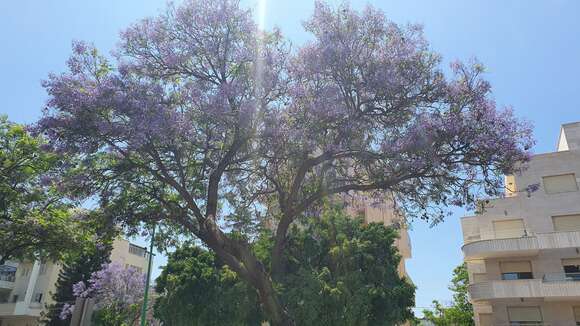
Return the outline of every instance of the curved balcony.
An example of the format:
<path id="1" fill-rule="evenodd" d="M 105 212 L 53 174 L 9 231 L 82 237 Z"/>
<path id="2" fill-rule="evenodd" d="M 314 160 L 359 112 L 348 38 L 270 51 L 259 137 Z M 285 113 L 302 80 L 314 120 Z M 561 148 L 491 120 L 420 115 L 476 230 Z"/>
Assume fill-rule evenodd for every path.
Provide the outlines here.
<path id="1" fill-rule="evenodd" d="M 567 248 L 575 248 L 580 247 L 580 231 L 539 233 L 528 233 L 523 229 L 522 236 L 512 237 L 504 237 L 493 235 L 484 235 L 483 239 L 469 242 L 463 245 L 462 249 L 466 259 L 479 259 L 493 257 L 522 256 L 527 256 L 536 254 L 541 250 Z"/>
<path id="2" fill-rule="evenodd" d="M 474 301 L 501 299 L 526 298 L 575 299 L 580 299 L 580 275 L 574 275 L 562 273 L 553 273 L 551 274 L 546 274 L 543 279 L 505 280 L 499 280 L 482 282 L 469 285 L 468 290 L 470 297 Z"/>

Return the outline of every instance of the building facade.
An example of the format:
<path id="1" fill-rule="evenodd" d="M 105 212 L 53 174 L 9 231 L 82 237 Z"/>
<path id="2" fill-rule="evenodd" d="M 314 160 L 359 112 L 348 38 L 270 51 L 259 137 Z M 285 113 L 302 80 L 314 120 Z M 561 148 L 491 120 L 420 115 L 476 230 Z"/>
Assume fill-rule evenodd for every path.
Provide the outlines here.
<path id="1" fill-rule="evenodd" d="M 0 326 L 34 326 L 39 325 L 38 321 L 44 308 L 52 303 L 52 295 L 55 291 L 56 283 L 61 267 L 59 263 L 37 261 L 31 262 L 8 262 L 0 267 Z M 126 240 L 118 239 L 114 242 L 111 254 L 111 262 L 120 264 L 126 267 L 132 267 L 146 272 L 148 256 L 146 248 L 131 244 Z"/>
<path id="2" fill-rule="evenodd" d="M 474 307 L 476 326 L 524 325 L 538 325 L 561 326 L 580 325 L 580 190 L 580 122 L 562 125 L 556 152 L 534 155 L 525 171 L 520 174 L 506 177 L 506 190 L 505 197 L 482 202 L 476 215 L 463 217 L 461 222 L 464 240 L 463 251 L 469 274 L 469 294 Z M 535 192 L 529 190 L 540 186 Z"/>
<path id="3" fill-rule="evenodd" d="M 401 260 L 398 267 L 399 274 L 406 276 L 409 281 L 411 281 L 406 271 L 405 262 L 412 257 L 411 252 L 411 244 L 406 221 L 403 216 L 396 207 L 396 201 L 387 195 L 382 198 L 373 198 L 372 196 L 364 195 L 354 195 L 346 197 L 343 199 L 347 204 L 346 210 L 349 215 L 354 216 L 362 216 L 365 223 L 381 223 L 387 226 L 393 226 L 398 229 L 399 237 L 395 243 L 401 257 Z"/>

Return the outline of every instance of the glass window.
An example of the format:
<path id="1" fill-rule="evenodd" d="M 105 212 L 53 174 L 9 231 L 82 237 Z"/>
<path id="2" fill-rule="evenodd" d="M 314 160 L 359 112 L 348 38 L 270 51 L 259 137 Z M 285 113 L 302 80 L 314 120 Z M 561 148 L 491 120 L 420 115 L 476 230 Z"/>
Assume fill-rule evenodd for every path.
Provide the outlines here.
<path id="1" fill-rule="evenodd" d="M 566 278 L 570 280 L 580 280 L 580 259 L 578 258 L 572 258 L 568 259 L 562 259 L 562 263 L 564 271 L 566 275 Z"/>
<path id="2" fill-rule="evenodd" d="M 521 272 L 517 273 L 502 273 L 502 280 L 512 280 L 529 279 L 533 279 L 533 274 L 530 272 Z"/>
<path id="3" fill-rule="evenodd" d="M 35 295 L 33 300 L 34 302 L 38 302 L 38 303 L 42 302 L 43 293 L 36 293 L 36 295 Z"/>
<path id="4" fill-rule="evenodd" d="M 129 249 L 129 253 L 139 256 L 144 257 L 146 257 L 146 249 L 132 244 L 130 244 Z"/>
<path id="5" fill-rule="evenodd" d="M 510 262 L 500 262 L 500 267 L 502 275 L 502 279 L 505 280 L 532 279 L 533 279 L 533 275 L 531 267 L 531 261 L 512 261 Z"/>

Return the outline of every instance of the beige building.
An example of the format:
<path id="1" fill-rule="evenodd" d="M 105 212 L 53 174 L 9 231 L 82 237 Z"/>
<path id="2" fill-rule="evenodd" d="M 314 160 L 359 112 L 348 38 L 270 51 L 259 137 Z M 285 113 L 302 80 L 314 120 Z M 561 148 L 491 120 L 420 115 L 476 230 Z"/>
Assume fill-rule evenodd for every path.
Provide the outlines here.
<path id="1" fill-rule="evenodd" d="M 0 267 L 0 326 L 36 326 L 42 311 L 47 304 L 51 304 L 51 295 L 55 290 L 56 283 L 61 267 L 58 263 L 34 261 L 36 262 L 8 262 Z M 146 272 L 147 260 L 147 250 L 122 239 L 117 239 L 114 243 L 110 261 L 129 267 L 130 266 Z"/>
<path id="2" fill-rule="evenodd" d="M 580 325 L 580 193 L 578 185 L 580 181 L 580 122 L 562 125 L 556 152 L 534 155 L 527 170 L 520 175 L 506 177 L 506 197 L 483 202 L 477 215 L 464 217 L 461 222 L 464 240 L 463 251 L 469 274 L 469 294 L 474 306 L 476 326 L 521 325 L 540 325 L 561 326 Z M 527 186 L 540 185 L 537 191 L 528 193 Z"/>
<path id="3" fill-rule="evenodd" d="M 411 245 L 406 222 L 402 214 L 397 210 L 395 201 L 389 196 L 379 199 L 364 195 L 346 196 L 344 200 L 347 202 L 347 213 L 352 216 L 363 216 L 365 223 L 383 223 L 384 225 L 397 227 L 399 234 L 399 239 L 397 239 L 395 244 L 401 256 L 401 261 L 398 267 L 400 275 L 403 275 L 410 279 L 406 271 L 405 260 L 411 258 Z"/>

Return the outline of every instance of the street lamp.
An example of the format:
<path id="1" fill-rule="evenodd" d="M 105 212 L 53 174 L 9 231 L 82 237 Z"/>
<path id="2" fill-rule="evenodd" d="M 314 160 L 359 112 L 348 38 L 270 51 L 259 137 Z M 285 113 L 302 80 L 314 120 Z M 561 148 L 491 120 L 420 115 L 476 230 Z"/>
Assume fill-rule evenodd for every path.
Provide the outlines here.
<path id="1" fill-rule="evenodd" d="M 146 319 L 148 299 L 149 287 L 151 272 L 153 252 L 155 232 L 156 227 L 154 224 L 153 228 L 150 245 L 147 272 L 143 303 L 142 307 L 141 316 L 141 326 L 145 326 L 146 324 Z"/>

